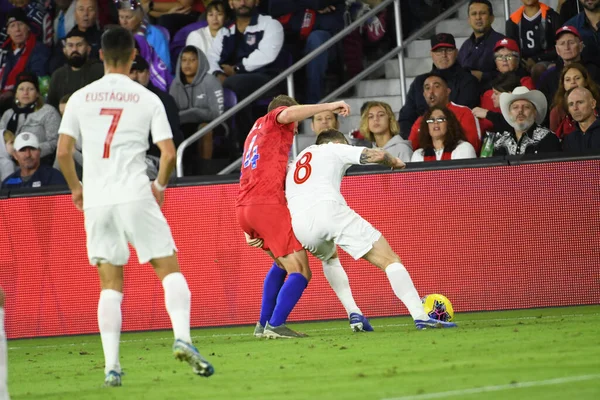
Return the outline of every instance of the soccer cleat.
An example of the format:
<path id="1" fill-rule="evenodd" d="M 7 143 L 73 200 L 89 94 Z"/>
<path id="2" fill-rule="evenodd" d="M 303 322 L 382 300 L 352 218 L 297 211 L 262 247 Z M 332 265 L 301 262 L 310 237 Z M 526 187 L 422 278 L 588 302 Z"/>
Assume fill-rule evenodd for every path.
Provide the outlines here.
<path id="1" fill-rule="evenodd" d="M 360 314 L 356 313 L 351 313 L 349 318 L 350 324 L 351 329 L 355 332 L 367 331 L 368 332 L 374 331 L 373 327 L 372 327 L 367 318 Z"/>
<path id="2" fill-rule="evenodd" d="M 113 370 L 111 370 L 106 376 L 104 382 L 104 387 L 118 387 L 122 385 L 121 380 L 121 373 L 119 373 Z"/>
<path id="3" fill-rule="evenodd" d="M 254 333 L 253 335 L 258 338 L 262 338 L 264 333 L 265 328 L 261 324 L 260 322 L 257 322 L 255 328 Z"/>
<path id="4" fill-rule="evenodd" d="M 285 338 L 289 339 L 306 337 L 309 336 L 303 333 L 297 332 L 291 329 L 284 324 L 282 324 L 276 327 L 271 326 L 268 321 L 264 329 L 263 337 L 270 339 Z"/>
<path id="5" fill-rule="evenodd" d="M 436 319 L 430 318 L 426 320 L 415 320 L 415 325 L 418 330 L 421 330 L 429 328 L 452 328 L 457 327 L 456 323 L 441 321 Z"/>
<path id="6" fill-rule="evenodd" d="M 211 376 L 214 372 L 213 366 L 205 359 L 201 356 L 196 347 L 177 338 L 173 346 L 173 353 L 176 359 L 187 362 L 192 367 L 195 374 L 206 377 Z"/>

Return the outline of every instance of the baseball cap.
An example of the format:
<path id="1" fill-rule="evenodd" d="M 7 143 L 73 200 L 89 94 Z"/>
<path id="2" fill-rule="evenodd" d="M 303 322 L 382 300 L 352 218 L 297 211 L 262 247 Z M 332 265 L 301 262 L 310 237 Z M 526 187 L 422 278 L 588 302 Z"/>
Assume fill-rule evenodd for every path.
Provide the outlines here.
<path id="1" fill-rule="evenodd" d="M 22 132 L 16 136 L 14 143 L 14 148 L 18 151 L 26 147 L 31 147 L 36 149 L 40 149 L 39 141 L 36 135 L 32 133 L 26 132 Z"/>
<path id="2" fill-rule="evenodd" d="M 137 54 L 133 62 L 131 67 L 131 71 L 144 71 L 149 69 L 149 64 L 141 55 Z"/>
<path id="3" fill-rule="evenodd" d="M 575 27 L 571 26 L 563 26 L 557 30 L 555 36 L 557 40 L 559 36 L 564 33 L 570 33 L 576 36 L 580 39 L 581 39 L 580 33 L 579 32 Z"/>
<path id="4" fill-rule="evenodd" d="M 494 47 L 494 52 L 501 48 L 505 48 L 511 51 L 515 52 L 520 53 L 520 50 L 518 45 L 517 42 L 512 39 L 508 38 L 504 38 L 498 41 L 497 41 Z"/>
<path id="5" fill-rule="evenodd" d="M 431 38 L 431 51 L 435 50 L 442 47 L 451 48 L 456 48 L 455 38 L 452 34 L 446 33 L 439 33 Z"/>
<path id="6" fill-rule="evenodd" d="M 13 8 L 8 12 L 6 22 L 6 27 L 7 27 L 13 22 L 19 21 L 26 24 L 27 25 L 29 25 L 29 20 L 28 20 L 26 12 L 21 8 Z"/>

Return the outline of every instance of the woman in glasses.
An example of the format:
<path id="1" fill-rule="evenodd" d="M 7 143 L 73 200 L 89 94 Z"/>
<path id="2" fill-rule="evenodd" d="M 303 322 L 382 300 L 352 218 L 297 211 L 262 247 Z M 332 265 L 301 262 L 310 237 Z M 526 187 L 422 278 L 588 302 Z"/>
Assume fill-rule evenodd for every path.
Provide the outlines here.
<path id="1" fill-rule="evenodd" d="M 361 116 L 360 131 L 365 140 L 373 143 L 373 147 L 384 149 L 394 156 L 399 158 L 404 162 L 410 162 L 412 154 L 412 146 L 410 141 L 404 139 L 399 135 L 400 129 L 390 105 L 384 102 L 376 101 L 368 103 Z"/>
<path id="2" fill-rule="evenodd" d="M 509 74 L 514 74 L 519 78 L 520 82 L 519 86 L 524 86 L 531 90 L 535 89 L 534 83 L 531 77 L 523 66 L 521 62 L 520 52 L 518 44 L 512 39 L 508 38 L 504 38 L 496 43 L 494 50 L 494 56 L 496 68 L 500 75 Z M 499 113 L 500 109 L 494 105 L 493 97 L 494 93 L 493 89 L 489 86 L 483 88 L 483 93 L 480 99 L 480 107 L 484 109 Z"/>
<path id="3" fill-rule="evenodd" d="M 451 111 L 444 107 L 440 107 L 434 106 L 427 111 L 423 117 L 419 133 L 419 148 L 413 153 L 411 162 L 464 159 L 477 157 L 475 150 L 472 145 L 468 142 L 456 117 Z"/>

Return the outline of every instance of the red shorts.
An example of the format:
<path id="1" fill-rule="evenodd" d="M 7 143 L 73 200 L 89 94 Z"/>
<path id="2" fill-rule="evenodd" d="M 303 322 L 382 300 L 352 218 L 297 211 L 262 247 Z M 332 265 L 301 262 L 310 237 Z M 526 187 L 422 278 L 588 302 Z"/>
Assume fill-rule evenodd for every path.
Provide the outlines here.
<path id="1" fill-rule="evenodd" d="M 275 205 L 256 205 L 240 206 L 236 207 L 236 215 L 241 228 L 253 238 L 259 238 L 264 240 L 263 250 L 270 250 L 275 258 L 277 258 L 288 255 L 303 249 L 303 247 L 294 235 L 291 223 L 291 217 L 288 209 L 286 205 L 277 204 Z"/>

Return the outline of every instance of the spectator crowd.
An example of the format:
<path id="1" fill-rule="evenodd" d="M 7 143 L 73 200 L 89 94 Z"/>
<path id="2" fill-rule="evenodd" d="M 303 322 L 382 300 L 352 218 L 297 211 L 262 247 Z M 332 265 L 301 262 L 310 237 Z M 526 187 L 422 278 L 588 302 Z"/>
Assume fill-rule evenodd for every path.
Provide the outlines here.
<path id="1" fill-rule="evenodd" d="M 0 176 L 3 188 L 34 187 L 65 183 L 54 160 L 62 111 L 71 94 L 104 75 L 99 49 L 103 31 L 118 23 L 135 35 L 137 54 L 129 77 L 156 94 L 164 104 L 177 146 L 237 103 L 250 96 L 299 59 L 314 50 L 382 0 L 100 0 L 0 0 Z M 491 28 L 496 16 L 489 0 L 471 0 L 468 4 L 468 20 L 473 33 L 458 49 L 452 33 L 430 34 L 432 70 L 415 78 L 397 118 L 388 103 L 373 100 L 362 105 L 360 124 L 351 135 L 355 143 L 383 148 L 406 161 L 428 161 L 552 152 L 583 153 L 600 150 L 600 124 L 597 120 L 600 103 L 600 0 L 560 0 L 557 11 L 538 0 L 527 0 L 506 19 L 506 36 Z M 367 56 L 393 47 L 393 10 L 385 9 L 308 64 L 296 76 L 299 101 L 306 103 L 317 103 L 329 90 L 362 71 Z M 220 169 L 219 159 L 231 160 L 239 157 L 246 135 L 270 99 L 284 88 L 276 86 L 262 98 L 238 112 L 233 119 L 209 132 L 188 149 L 184 158 L 185 175 L 214 174 Z M 401 1 L 403 15 L 412 15 L 412 29 L 419 28 L 419 16 L 435 15 L 453 4 L 452 0 L 416 2 Z M 328 112 L 313 116 L 311 127 L 315 133 L 340 126 L 336 116 Z M 149 138 L 148 175 L 154 177 L 158 169 L 159 153 Z M 79 175 L 83 172 L 80 142 L 74 156 Z"/>

